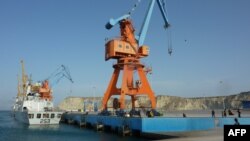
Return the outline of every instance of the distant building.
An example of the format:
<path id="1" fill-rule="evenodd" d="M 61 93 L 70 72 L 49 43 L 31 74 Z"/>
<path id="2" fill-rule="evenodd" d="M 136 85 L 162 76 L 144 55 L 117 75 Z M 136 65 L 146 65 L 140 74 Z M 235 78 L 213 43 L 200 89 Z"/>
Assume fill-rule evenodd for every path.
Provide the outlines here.
<path id="1" fill-rule="evenodd" d="M 97 112 L 98 110 L 98 102 L 93 100 L 84 100 L 83 105 L 84 109 L 82 109 L 86 112 L 88 112 L 92 111 Z"/>

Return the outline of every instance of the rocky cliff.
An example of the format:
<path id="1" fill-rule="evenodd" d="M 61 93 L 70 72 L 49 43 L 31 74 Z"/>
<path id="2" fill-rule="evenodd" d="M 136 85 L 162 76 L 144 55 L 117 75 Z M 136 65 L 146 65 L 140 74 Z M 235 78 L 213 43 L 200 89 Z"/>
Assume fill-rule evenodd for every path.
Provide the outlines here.
<path id="1" fill-rule="evenodd" d="M 243 93 L 227 96 L 205 97 L 190 98 L 186 98 L 173 96 L 158 95 L 156 98 L 157 102 L 157 108 L 164 110 L 195 110 L 210 109 L 214 109 L 233 108 L 237 108 L 241 107 L 241 101 L 244 100 L 250 100 L 250 91 L 248 92 L 241 92 Z M 92 111 L 96 106 L 99 110 L 101 108 L 101 104 L 102 98 L 100 97 L 66 97 L 58 106 L 59 108 L 63 110 L 71 111 L 71 110 L 75 111 L 81 109 Z M 142 96 L 144 97 L 138 97 L 136 103 L 136 107 L 148 107 L 150 106 L 150 102 L 147 97 Z M 129 100 L 127 100 L 126 103 L 128 109 L 132 108 L 131 107 L 131 104 Z M 108 107 L 112 107 L 112 99 L 111 98 L 108 104 Z"/>

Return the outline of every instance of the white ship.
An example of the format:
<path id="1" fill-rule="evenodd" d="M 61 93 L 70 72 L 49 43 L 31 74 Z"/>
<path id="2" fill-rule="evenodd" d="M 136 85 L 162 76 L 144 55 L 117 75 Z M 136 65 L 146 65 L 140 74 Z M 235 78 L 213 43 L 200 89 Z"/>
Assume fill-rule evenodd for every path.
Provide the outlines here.
<path id="1" fill-rule="evenodd" d="M 22 84 L 18 83 L 18 94 L 15 103 L 13 107 L 13 115 L 15 119 L 21 122 L 32 125 L 47 124 L 59 124 L 63 112 L 54 109 L 52 98 L 52 91 L 50 87 L 49 86 L 49 81 L 47 80 L 43 81 L 43 82 L 31 84 L 31 78 L 27 78 L 29 77 L 24 73 L 24 66 L 23 61 L 21 61 L 22 67 Z"/>

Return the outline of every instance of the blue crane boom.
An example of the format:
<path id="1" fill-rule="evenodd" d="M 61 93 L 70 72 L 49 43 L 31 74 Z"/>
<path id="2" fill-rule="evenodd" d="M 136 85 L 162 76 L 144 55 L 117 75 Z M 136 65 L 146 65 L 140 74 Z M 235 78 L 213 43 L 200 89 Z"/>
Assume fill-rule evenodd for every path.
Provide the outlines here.
<path id="1" fill-rule="evenodd" d="M 136 36 L 136 40 L 137 40 L 139 46 L 143 45 L 144 43 L 149 25 L 149 24 L 152 14 L 155 3 L 157 1 L 159 9 L 160 9 L 162 16 L 164 20 L 164 27 L 167 28 L 170 26 L 169 21 L 168 23 L 167 15 L 162 2 L 161 0 L 151 0 L 148 10 L 147 10 L 145 18 L 142 26 L 138 36 Z M 117 24 L 119 24 L 122 20 L 127 19 L 130 17 L 130 14 L 126 14 L 116 19 L 111 18 L 107 24 L 106 25 L 106 29 L 110 29 Z"/>
<path id="2" fill-rule="evenodd" d="M 110 30 L 108 29 L 110 29 L 121 21 L 130 17 L 130 16 L 131 15 L 128 14 L 124 15 L 116 19 L 111 18 L 107 24 L 105 25 L 106 29 Z"/>
<path id="3" fill-rule="evenodd" d="M 151 2 L 148 9 L 147 13 L 144 20 L 143 25 L 140 32 L 138 42 L 139 46 L 143 45 L 144 43 L 144 41 L 146 37 L 147 32 L 149 25 L 149 24 L 152 14 L 155 3 L 156 0 L 151 0 Z M 169 23 L 167 17 L 166 11 L 165 11 L 161 0 L 157 0 L 158 5 L 162 15 L 165 23 L 164 27 L 167 28 L 168 28 L 170 24 Z"/>

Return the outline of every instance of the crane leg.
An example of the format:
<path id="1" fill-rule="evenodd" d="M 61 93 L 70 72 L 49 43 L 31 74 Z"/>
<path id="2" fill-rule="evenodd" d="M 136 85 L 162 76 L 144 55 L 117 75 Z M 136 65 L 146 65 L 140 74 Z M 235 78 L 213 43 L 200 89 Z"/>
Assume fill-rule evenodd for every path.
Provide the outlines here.
<path id="1" fill-rule="evenodd" d="M 107 105 L 108 101 L 112 95 L 118 95 L 120 96 L 119 101 L 120 105 L 120 109 L 123 110 L 126 108 L 125 97 L 127 95 L 131 97 L 132 107 L 133 108 L 135 108 L 136 95 L 147 95 L 149 98 L 151 102 L 151 108 L 154 109 L 156 108 L 156 100 L 153 92 L 148 81 L 145 73 L 143 69 L 144 67 L 137 59 L 125 58 L 122 63 L 117 62 L 119 63 L 115 65 L 114 66 L 114 71 L 111 79 L 107 89 L 104 95 L 103 102 L 103 110 L 107 109 Z M 140 79 L 141 81 L 141 86 L 140 88 L 134 87 L 133 72 L 137 70 Z M 122 81 L 121 88 L 116 88 L 116 86 L 119 76 L 121 69 L 122 71 Z M 135 62 L 137 63 L 132 63 L 130 62 Z"/>
<path id="2" fill-rule="evenodd" d="M 123 110 L 124 110 L 126 106 L 125 103 L 125 95 L 128 95 L 130 93 L 129 90 L 129 89 L 133 88 L 133 73 L 134 69 L 131 69 L 129 65 L 127 63 L 128 60 L 125 59 L 124 61 L 125 61 L 122 68 L 123 71 L 122 82 L 120 96 L 120 109 Z"/>
<path id="3" fill-rule="evenodd" d="M 118 89 L 117 91 L 116 85 L 119 75 L 120 71 L 117 67 L 114 71 L 111 79 L 107 89 L 104 95 L 102 103 L 102 108 L 103 110 L 107 109 L 107 105 L 108 101 L 112 95 L 115 95 L 113 94 L 117 93 Z"/>
<path id="4" fill-rule="evenodd" d="M 135 102 L 136 100 L 134 95 L 131 96 L 132 109 L 136 108 L 135 107 Z"/>
<path id="5" fill-rule="evenodd" d="M 143 69 L 143 67 L 139 67 L 138 69 L 137 67 L 138 72 L 141 82 L 142 85 L 140 89 L 141 89 L 142 92 L 148 96 L 151 102 L 151 106 L 153 110 L 154 109 L 156 108 L 156 100 L 153 92 L 148 81 L 145 73 Z"/>

